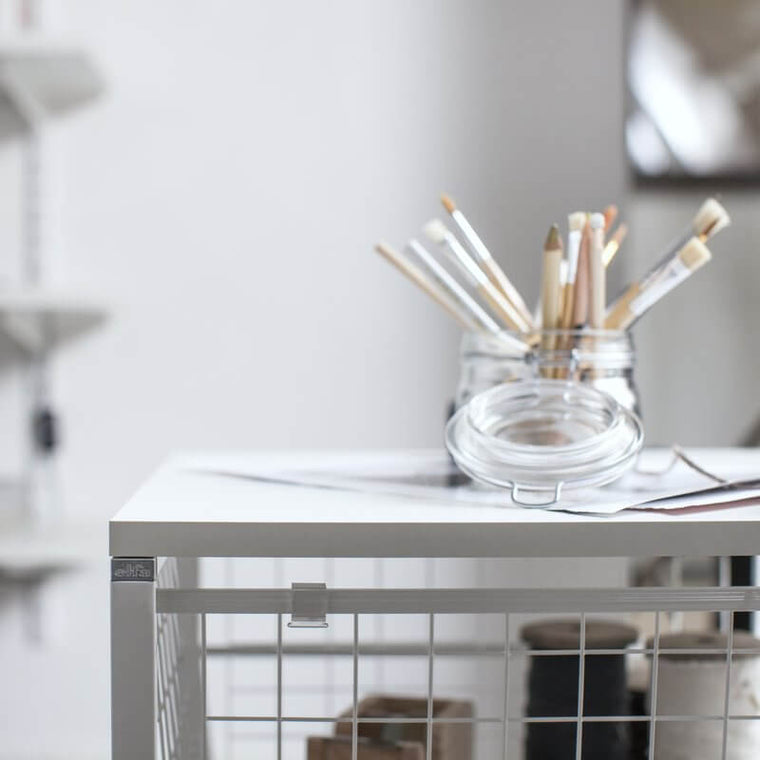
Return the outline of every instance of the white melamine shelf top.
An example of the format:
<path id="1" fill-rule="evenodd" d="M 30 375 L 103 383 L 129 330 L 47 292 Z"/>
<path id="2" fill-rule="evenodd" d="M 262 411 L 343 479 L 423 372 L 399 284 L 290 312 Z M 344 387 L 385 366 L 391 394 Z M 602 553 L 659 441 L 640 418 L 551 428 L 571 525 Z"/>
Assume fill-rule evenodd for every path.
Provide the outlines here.
<path id="1" fill-rule="evenodd" d="M 0 136 L 6 136 L 24 129 L 29 116 L 40 119 L 65 113 L 92 100 L 104 91 L 104 80 L 92 58 L 82 46 L 76 42 L 49 38 L 35 34 L 20 36 L 0 36 L 0 92 L 3 98 L 17 114 L 10 118 L 0 117 Z"/>
<path id="2" fill-rule="evenodd" d="M 404 463 L 444 462 L 446 456 L 438 450 L 352 453 L 203 453 L 174 456 L 147 482 L 110 522 L 110 552 L 112 556 L 464 557 L 663 556 L 751 555 L 760 553 L 760 504 L 686 513 L 622 512 L 613 516 L 598 517 L 505 506 L 492 504 L 288 485 L 229 476 L 221 473 L 256 475 L 289 472 L 325 473 L 370 468 L 375 472 Z M 689 451 L 703 467 L 740 466 L 747 471 L 760 472 L 760 449 L 698 449 Z M 645 450 L 642 465 L 654 469 L 666 464 L 670 454 L 664 450 Z"/>
<path id="3" fill-rule="evenodd" d="M 30 350 L 38 350 L 51 341 L 58 342 L 68 339 L 93 327 L 105 317 L 106 310 L 103 304 L 84 294 L 62 290 L 35 288 L 0 288 L 0 326 L 23 348 Z"/>

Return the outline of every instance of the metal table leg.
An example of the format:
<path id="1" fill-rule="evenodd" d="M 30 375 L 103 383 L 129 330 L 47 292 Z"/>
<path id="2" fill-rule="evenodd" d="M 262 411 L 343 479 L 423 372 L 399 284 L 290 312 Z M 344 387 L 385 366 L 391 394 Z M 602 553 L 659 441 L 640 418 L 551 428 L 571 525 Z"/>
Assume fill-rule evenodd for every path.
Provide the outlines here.
<path id="1" fill-rule="evenodd" d="M 157 757 L 156 746 L 156 616 L 156 563 L 154 558 L 113 558 L 111 572 L 111 698 L 112 760 L 153 760 Z"/>

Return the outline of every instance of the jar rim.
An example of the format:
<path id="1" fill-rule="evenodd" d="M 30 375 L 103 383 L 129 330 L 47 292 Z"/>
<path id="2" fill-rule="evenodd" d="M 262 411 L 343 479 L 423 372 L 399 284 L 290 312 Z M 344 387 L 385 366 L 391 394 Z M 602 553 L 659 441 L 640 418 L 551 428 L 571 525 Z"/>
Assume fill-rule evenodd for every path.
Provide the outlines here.
<path id="1" fill-rule="evenodd" d="M 516 352 L 507 341 L 500 341 L 499 335 L 470 332 L 464 334 L 460 347 L 460 354 L 463 361 L 473 358 L 525 361 L 538 363 L 567 360 L 573 356 L 579 363 L 597 363 L 600 367 L 633 367 L 635 356 L 635 347 L 630 332 L 618 330 L 593 330 L 585 329 L 560 329 L 525 333 L 504 331 L 504 335 L 512 339 L 517 338 L 524 344 L 529 344 L 530 350 L 526 353 Z"/>

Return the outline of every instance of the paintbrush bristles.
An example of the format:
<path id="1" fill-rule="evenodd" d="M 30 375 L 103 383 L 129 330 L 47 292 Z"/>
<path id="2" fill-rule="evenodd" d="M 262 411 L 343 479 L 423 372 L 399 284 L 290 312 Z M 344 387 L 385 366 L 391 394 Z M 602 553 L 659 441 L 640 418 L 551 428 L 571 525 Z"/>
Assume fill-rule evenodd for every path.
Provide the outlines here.
<path id="1" fill-rule="evenodd" d="M 446 210 L 449 214 L 453 214 L 456 209 L 456 205 L 451 197 L 445 193 L 443 193 L 440 198 L 442 204 Z"/>
<path id="2" fill-rule="evenodd" d="M 444 242 L 448 231 L 443 223 L 438 219 L 433 219 L 423 226 L 423 230 L 427 237 L 428 237 L 435 243 L 440 244 Z"/>
<path id="3" fill-rule="evenodd" d="M 730 224 L 730 217 L 725 208 L 714 198 L 709 198 L 702 205 L 695 216 L 693 222 L 694 233 L 704 242 L 723 229 Z"/>
<path id="4" fill-rule="evenodd" d="M 582 231 L 587 219 L 587 213 L 582 211 L 580 212 L 574 212 L 568 215 L 568 226 L 570 231 Z"/>
<path id="5" fill-rule="evenodd" d="M 618 215 L 618 209 L 616 205 L 610 204 L 605 208 L 603 213 L 604 219 L 604 227 L 605 233 L 609 231 L 614 223 Z"/>

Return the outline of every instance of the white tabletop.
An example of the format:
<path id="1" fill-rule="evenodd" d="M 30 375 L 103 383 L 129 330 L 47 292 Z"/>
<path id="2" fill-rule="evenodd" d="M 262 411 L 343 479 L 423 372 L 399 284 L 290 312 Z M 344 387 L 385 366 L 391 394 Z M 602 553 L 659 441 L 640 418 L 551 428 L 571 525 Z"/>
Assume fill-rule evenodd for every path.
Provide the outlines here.
<path id="1" fill-rule="evenodd" d="M 446 462 L 441 451 L 389 451 L 381 452 L 198 453 L 172 456 L 110 522 L 110 552 L 112 556 L 420 557 L 694 556 L 760 554 L 760 503 L 691 513 L 622 512 L 612 516 L 598 517 L 515 507 L 503 505 L 326 488 L 302 487 L 233 476 L 280 475 L 284 472 L 332 473 L 339 471 L 361 472 L 364 467 L 377 472 L 403 464 Z M 760 449 L 689 449 L 689 453 L 703 465 L 719 473 L 724 466 L 760 474 Z M 667 461 L 668 451 L 647 450 L 641 458 L 645 466 L 655 468 Z"/>

